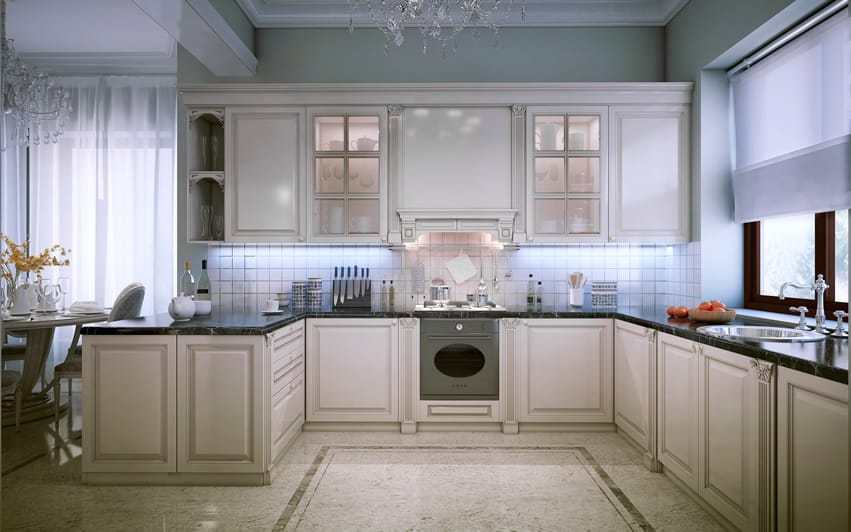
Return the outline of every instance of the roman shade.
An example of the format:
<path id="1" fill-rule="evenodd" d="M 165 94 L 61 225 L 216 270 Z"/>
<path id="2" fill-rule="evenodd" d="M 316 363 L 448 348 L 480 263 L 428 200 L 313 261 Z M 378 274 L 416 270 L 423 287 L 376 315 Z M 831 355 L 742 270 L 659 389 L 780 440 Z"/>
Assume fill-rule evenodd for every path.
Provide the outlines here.
<path id="1" fill-rule="evenodd" d="M 749 222 L 773 216 L 830 211 L 851 207 L 851 62 L 851 20 L 846 9 L 805 33 L 758 63 L 731 79 L 734 115 L 735 156 L 733 178 L 736 222 Z"/>

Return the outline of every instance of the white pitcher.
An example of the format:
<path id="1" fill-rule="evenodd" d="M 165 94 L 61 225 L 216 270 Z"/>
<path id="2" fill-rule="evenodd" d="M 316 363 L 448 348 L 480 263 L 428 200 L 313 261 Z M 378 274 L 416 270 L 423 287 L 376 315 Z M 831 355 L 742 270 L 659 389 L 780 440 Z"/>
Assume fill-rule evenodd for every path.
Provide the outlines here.
<path id="1" fill-rule="evenodd" d="M 29 314 L 32 309 L 36 308 L 38 301 L 38 296 L 36 288 L 32 283 L 23 283 L 16 286 L 13 305 L 10 309 L 10 314 L 17 315 Z"/>
<path id="2" fill-rule="evenodd" d="M 179 296 L 173 298 L 169 304 L 168 311 L 171 317 L 176 321 L 187 321 L 193 317 L 195 313 L 195 304 L 191 297 L 187 296 Z"/>

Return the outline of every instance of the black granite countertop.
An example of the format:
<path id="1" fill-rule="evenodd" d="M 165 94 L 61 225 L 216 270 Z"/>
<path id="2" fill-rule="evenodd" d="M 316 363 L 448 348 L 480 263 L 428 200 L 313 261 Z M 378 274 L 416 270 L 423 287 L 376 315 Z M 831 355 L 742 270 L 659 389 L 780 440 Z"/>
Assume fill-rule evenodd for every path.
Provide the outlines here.
<path id="1" fill-rule="evenodd" d="M 481 311 L 382 312 L 371 309 L 325 309 L 315 312 L 285 310 L 282 314 L 271 315 L 213 312 L 210 316 L 194 318 L 184 322 L 176 322 L 166 313 L 136 319 L 87 325 L 83 327 L 83 334 L 94 335 L 128 334 L 133 335 L 167 334 L 194 335 L 263 335 L 304 318 L 386 318 L 411 317 L 430 318 L 509 317 L 533 319 L 574 318 L 614 318 L 765 361 L 846 384 L 848 383 L 848 339 L 837 339 L 829 337 L 824 341 L 799 343 L 771 342 L 749 342 L 733 339 L 723 339 L 696 332 L 697 327 L 707 324 L 684 319 L 669 318 L 663 308 L 593 309 L 587 306 L 575 309 L 544 309 L 540 311 L 532 311 L 511 309 L 507 312 Z M 750 324 L 763 323 L 758 320 L 737 317 L 731 324 Z"/>

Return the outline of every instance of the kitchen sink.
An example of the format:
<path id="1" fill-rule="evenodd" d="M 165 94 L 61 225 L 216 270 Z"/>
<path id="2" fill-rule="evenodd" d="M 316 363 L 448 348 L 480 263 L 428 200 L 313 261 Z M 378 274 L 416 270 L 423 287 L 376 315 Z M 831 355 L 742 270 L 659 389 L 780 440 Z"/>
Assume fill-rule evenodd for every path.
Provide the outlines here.
<path id="1" fill-rule="evenodd" d="M 697 332 L 721 337 L 739 339 L 744 341 L 767 342 L 807 342 L 820 341 L 825 339 L 824 335 L 812 331 L 773 326 L 714 325 L 697 327 Z"/>

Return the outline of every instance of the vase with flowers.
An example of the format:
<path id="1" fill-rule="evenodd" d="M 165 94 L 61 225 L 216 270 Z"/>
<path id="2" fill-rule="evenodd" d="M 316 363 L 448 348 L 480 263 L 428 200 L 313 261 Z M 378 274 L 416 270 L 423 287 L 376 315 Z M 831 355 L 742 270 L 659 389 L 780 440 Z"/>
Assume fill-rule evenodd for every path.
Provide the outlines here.
<path id="1" fill-rule="evenodd" d="M 71 251 L 57 244 L 44 249 L 41 253 L 34 255 L 29 255 L 30 242 L 29 238 L 20 243 L 15 242 L 5 234 L 0 234 L 5 246 L 0 255 L 0 275 L 5 283 L 5 297 L 4 310 L 15 308 L 15 300 L 19 292 L 27 292 L 23 288 L 28 284 L 29 276 L 33 274 L 35 282 L 40 282 L 43 269 L 49 266 L 67 266 L 71 263 L 68 257 Z M 29 307 L 30 303 L 28 301 L 25 306 Z M 29 308 L 24 309 L 28 313 Z"/>

